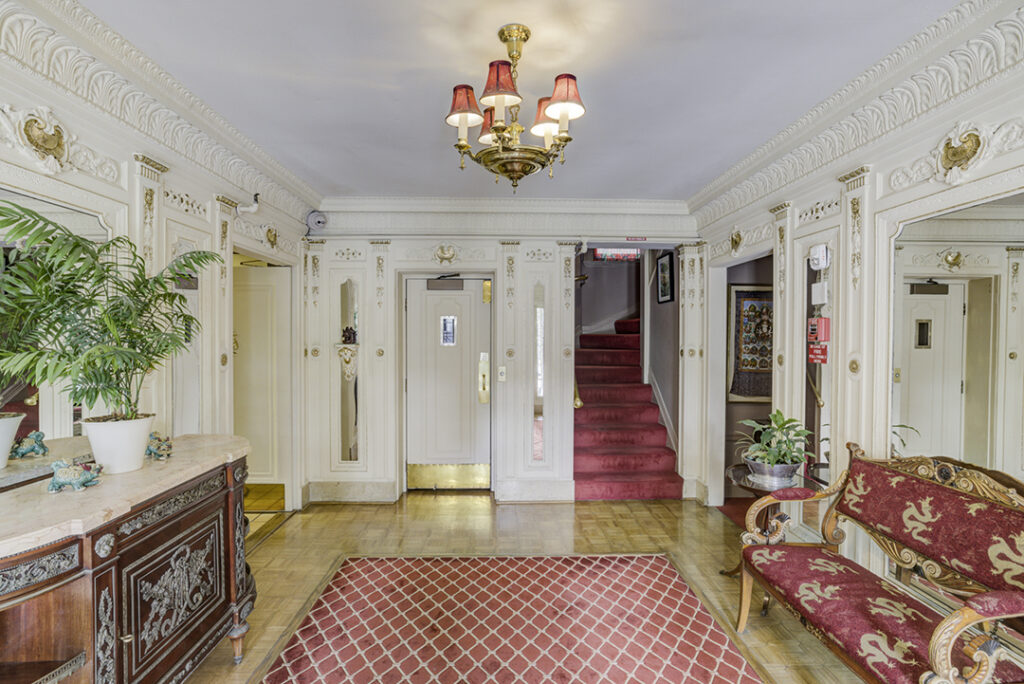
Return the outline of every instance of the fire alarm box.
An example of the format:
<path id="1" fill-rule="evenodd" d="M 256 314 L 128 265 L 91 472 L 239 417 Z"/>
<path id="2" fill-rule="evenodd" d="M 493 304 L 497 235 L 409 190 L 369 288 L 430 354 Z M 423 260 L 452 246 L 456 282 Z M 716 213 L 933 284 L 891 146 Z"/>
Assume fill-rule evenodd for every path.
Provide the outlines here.
<path id="1" fill-rule="evenodd" d="M 828 361 L 828 348 L 827 344 L 817 344 L 813 343 L 808 345 L 808 362 L 811 363 L 826 364 Z"/>
<path id="2" fill-rule="evenodd" d="M 830 318 L 818 317 L 820 318 L 808 318 L 807 337 L 807 342 L 826 342 L 830 341 Z"/>

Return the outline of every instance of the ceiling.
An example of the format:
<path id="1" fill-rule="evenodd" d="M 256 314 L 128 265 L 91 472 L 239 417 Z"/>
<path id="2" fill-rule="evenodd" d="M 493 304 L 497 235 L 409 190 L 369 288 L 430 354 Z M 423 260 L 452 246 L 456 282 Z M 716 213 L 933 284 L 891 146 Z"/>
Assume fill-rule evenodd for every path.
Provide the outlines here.
<path id="1" fill-rule="evenodd" d="M 148 55 L 247 136 L 327 197 L 510 197 L 512 188 L 470 162 L 459 172 L 454 130 L 444 124 L 454 83 L 468 82 L 481 91 L 488 61 L 506 57 L 495 32 L 503 23 L 523 22 L 533 30 L 519 67 L 524 116 L 532 120 L 537 96 L 549 95 L 556 73 L 575 72 L 588 113 L 572 125 L 565 167 L 556 167 L 554 180 L 538 175 L 521 182 L 519 197 L 684 200 L 954 5 L 953 0 L 859 0 L 855 2 L 708 0 L 523 0 L 502 3 L 471 0 L 360 2 L 353 0 L 299 0 L 243 3 L 221 0 L 127 3 L 122 0 L 81 0 L 83 4 Z"/>

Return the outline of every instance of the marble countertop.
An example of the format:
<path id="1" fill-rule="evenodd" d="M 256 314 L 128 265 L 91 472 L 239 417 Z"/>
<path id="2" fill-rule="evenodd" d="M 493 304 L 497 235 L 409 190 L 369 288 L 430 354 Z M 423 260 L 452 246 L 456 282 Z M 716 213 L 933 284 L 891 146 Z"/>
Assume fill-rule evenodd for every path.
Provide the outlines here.
<path id="1" fill-rule="evenodd" d="M 250 452 L 249 442 L 245 438 L 228 435 L 186 435 L 173 438 L 173 453 L 166 461 L 147 460 L 142 469 L 133 472 L 109 475 L 101 473 L 98 485 L 75 491 L 69 487 L 58 493 L 48 493 L 49 478 L 28 484 L 0 493 L 0 559 L 71 536 L 86 534 L 107 522 L 130 512 L 132 508 L 225 463 L 240 459 Z M 90 453 L 87 437 L 47 440 L 50 453 L 44 458 L 12 461 L 7 469 L 0 470 L 0 478 L 5 478 L 8 470 L 14 468 L 9 475 L 16 476 L 16 470 L 30 471 L 62 458 L 67 461 Z"/>

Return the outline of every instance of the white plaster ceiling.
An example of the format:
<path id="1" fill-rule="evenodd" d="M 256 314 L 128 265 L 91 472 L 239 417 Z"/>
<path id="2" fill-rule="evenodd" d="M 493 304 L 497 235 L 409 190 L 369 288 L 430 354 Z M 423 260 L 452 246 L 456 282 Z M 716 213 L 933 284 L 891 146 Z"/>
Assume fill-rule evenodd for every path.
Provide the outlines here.
<path id="1" fill-rule="evenodd" d="M 859 0 L 852 2 L 797 0 L 526 0 L 499 2 L 480 0 L 304 0 L 276 1 L 182 0 L 168 1 L 82 0 L 83 4 L 128 39 L 264 149 L 328 197 L 509 197 L 511 188 L 471 162 L 459 173 L 454 130 L 443 123 L 454 83 L 469 82 L 480 93 L 489 61 L 506 57 L 495 32 L 504 23 L 521 22 L 533 30 L 519 68 L 524 117 L 532 121 L 537 97 L 550 94 L 554 75 L 566 71 L 576 73 L 588 114 L 574 123 L 565 166 L 556 168 L 554 181 L 541 174 L 523 180 L 518 196 L 545 198 L 685 199 L 954 5 L 953 0 Z"/>

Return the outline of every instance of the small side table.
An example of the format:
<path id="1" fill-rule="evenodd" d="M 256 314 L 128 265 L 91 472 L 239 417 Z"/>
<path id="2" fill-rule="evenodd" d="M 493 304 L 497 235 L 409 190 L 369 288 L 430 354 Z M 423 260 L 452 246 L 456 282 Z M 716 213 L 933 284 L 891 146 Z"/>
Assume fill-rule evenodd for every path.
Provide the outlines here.
<path id="1" fill-rule="evenodd" d="M 728 480 L 738 487 L 754 494 L 759 498 L 783 488 L 800 487 L 816 492 L 823 491 L 827 485 L 818 480 L 800 473 L 796 474 L 790 482 L 777 487 L 773 487 L 753 478 L 745 463 L 739 463 L 727 467 L 725 473 Z M 764 508 L 758 515 L 757 525 L 763 532 L 767 534 L 768 521 L 778 512 L 779 504 L 773 504 Z M 740 574 L 742 567 L 742 559 L 732 570 L 720 570 L 720 574 L 734 578 Z M 762 615 L 766 614 L 771 595 L 766 592 L 762 607 Z"/>

